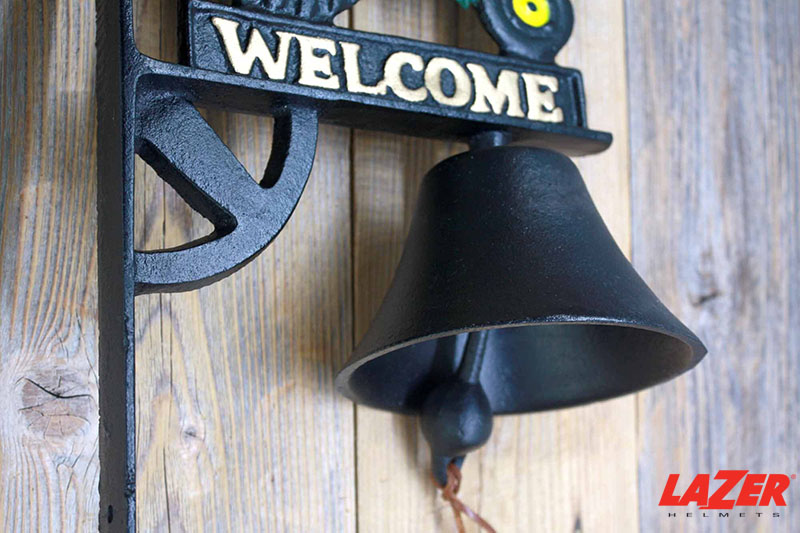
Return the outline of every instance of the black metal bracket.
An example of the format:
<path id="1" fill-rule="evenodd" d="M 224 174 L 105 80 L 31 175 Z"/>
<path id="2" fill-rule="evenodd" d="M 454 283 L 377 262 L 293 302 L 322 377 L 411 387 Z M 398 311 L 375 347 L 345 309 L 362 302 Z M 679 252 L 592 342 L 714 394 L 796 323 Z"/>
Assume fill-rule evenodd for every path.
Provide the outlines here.
<path id="1" fill-rule="evenodd" d="M 518 13 L 518 3 L 478 2 L 484 24 L 501 45 L 502 56 L 332 26 L 333 16 L 358 1 L 278 0 L 242 0 L 233 7 L 195 0 L 181 4 L 184 59 L 180 65 L 158 61 L 139 53 L 134 40 L 132 0 L 97 0 L 98 204 L 100 370 L 100 529 L 104 531 L 135 531 L 134 295 L 191 290 L 225 277 L 248 263 L 275 238 L 290 217 L 304 188 L 313 164 L 319 122 L 437 138 L 478 142 L 487 135 L 501 135 L 512 143 L 551 148 L 572 155 L 600 152 L 612 142 L 610 134 L 587 129 L 581 73 L 552 63 L 572 30 L 572 10 L 568 0 L 547 0 L 547 24 L 541 24 L 543 13 Z M 174 249 L 145 252 L 134 250 L 134 158 L 137 153 L 196 210 L 213 223 L 214 231 L 205 238 Z M 276 117 L 273 147 L 263 179 L 257 184 L 204 120 L 195 105 L 266 114 Z"/>

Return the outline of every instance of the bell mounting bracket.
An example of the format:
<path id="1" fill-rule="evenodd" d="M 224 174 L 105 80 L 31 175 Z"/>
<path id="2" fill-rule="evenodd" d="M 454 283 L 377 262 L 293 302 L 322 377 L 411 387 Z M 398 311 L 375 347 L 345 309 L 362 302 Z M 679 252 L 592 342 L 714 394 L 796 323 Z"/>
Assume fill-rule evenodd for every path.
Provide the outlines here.
<path id="1" fill-rule="evenodd" d="M 100 442 L 100 530 L 135 532 L 135 414 L 134 297 L 139 294 L 193 290 L 223 278 L 249 262 L 275 238 L 290 217 L 305 187 L 314 159 L 319 122 L 478 144 L 500 137 L 506 142 L 549 148 L 571 155 L 600 152 L 611 144 L 611 134 L 587 129 L 581 72 L 555 65 L 552 60 L 571 34 L 573 12 L 568 0 L 541 0 L 529 3 L 482 1 L 477 5 L 486 28 L 500 44 L 501 56 L 334 26 L 332 18 L 358 0 L 320 1 L 241 0 L 231 7 L 199 0 L 180 0 L 181 61 L 176 64 L 155 60 L 139 52 L 134 41 L 132 0 L 99 0 L 97 8 L 98 194 Z M 134 160 L 137 153 L 194 209 L 214 224 L 214 232 L 202 239 L 169 250 L 141 251 L 134 250 Z M 268 164 L 260 181 L 253 179 L 198 112 L 197 105 L 274 116 L 274 139 Z"/>

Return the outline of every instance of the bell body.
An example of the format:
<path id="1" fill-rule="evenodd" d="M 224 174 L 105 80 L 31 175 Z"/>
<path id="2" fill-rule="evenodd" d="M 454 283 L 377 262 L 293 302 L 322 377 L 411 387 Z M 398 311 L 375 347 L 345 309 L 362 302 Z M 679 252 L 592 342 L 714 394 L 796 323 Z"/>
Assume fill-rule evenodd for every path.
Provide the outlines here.
<path id="1" fill-rule="evenodd" d="M 405 248 L 392 284 L 367 333 L 336 380 L 341 391 L 355 401 L 385 410 L 419 414 L 429 393 L 457 373 L 469 332 L 488 330 L 479 380 L 493 413 L 517 413 L 575 405 L 625 394 L 665 381 L 695 366 L 707 351 L 698 338 L 667 310 L 635 271 L 612 238 L 595 207 L 575 165 L 565 156 L 548 150 L 508 146 L 469 151 L 441 162 L 424 178 Z"/>

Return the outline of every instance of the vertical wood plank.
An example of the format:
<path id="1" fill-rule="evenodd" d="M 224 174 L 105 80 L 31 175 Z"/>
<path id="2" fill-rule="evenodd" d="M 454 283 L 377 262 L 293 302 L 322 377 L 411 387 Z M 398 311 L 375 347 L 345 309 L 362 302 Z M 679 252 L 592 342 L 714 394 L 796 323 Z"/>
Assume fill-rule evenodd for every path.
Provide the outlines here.
<path id="1" fill-rule="evenodd" d="M 0 242 L 0 458 L 0 531 L 88 531 L 97 528 L 98 504 L 96 330 L 95 180 L 94 5 L 88 2 L 59 0 L 0 3 Z"/>
<path id="2" fill-rule="evenodd" d="M 501 531 L 637 531 L 635 442 L 635 399 L 629 397 L 597 405 L 545 414 L 497 419 L 492 439 L 483 450 L 467 458 L 462 498 L 481 511 Z M 434 163 L 463 148 L 397 137 L 356 133 L 354 141 L 354 244 L 356 341 L 363 335 L 389 284 L 402 247 L 420 178 Z M 617 1 L 601 3 L 575 2 L 577 26 L 570 44 L 561 55 L 560 62 L 584 70 L 591 126 L 612 131 L 617 139 L 610 152 L 578 162 L 596 202 L 622 248 L 627 251 L 630 242 L 626 75 L 623 2 Z M 429 478 L 429 452 L 415 420 L 359 407 L 357 413 L 358 518 L 361 531 L 422 532 L 455 530 L 448 506 L 438 498 Z M 372 0 L 354 8 L 354 27 L 485 49 L 493 48 L 473 14 L 457 13 L 454 2 L 396 2 Z"/>
<path id="3" fill-rule="evenodd" d="M 149 530 L 180 526 L 187 531 L 200 529 L 278 531 L 353 531 L 355 524 L 352 408 L 332 391 L 332 374 L 350 349 L 349 184 L 349 162 L 338 153 L 347 150 L 349 131 L 324 128 L 316 170 L 292 221 L 264 254 L 236 276 L 194 294 L 163 296 L 138 318 L 143 338 L 152 335 L 158 340 L 140 344 L 140 365 L 138 454 L 140 527 Z M 270 131 L 262 118 L 215 115 L 220 132 L 252 173 L 263 164 Z"/>
<path id="4" fill-rule="evenodd" d="M 786 508 L 743 508 L 746 518 L 671 518 L 657 505 L 669 473 L 680 473 L 679 490 L 685 490 L 693 476 L 728 468 L 797 475 L 800 464 L 800 383 L 800 159 L 797 152 L 800 145 L 800 4 L 792 0 L 675 2 L 627 1 L 628 59 L 631 85 L 631 122 L 633 214 L 633 248 L 635 265 L 665 302 L 708 344 L 710 355 L 693 373 L 639 396 L 639 461 L 640 519 L 642 531 L 797 531 L 800 527 L 800 491 L 789 486 Z M 780 511 L 783 517 L 771 519 L 771 511 Z M 767 512 L 767 518 L 757 518 L 755 511 Z"/>
<path id="5" fill-rule="evenodd" d="M 285 229 L 265 252 L 234 276 L 207 288 L 184 294 L 147 296 L 137 299 L 137 412 L 138 520 L 141 531 L 183 530 L 321 532 L 355 531 L 354 432 L 352 406 L 334 393 L 332 377 L 351 350 L 352 331 L 350 217 L 350 131 L 323 126 L 313 173 L 301 202 Z M 209 232 L 211 226 L 194 212 L 142 162 L 137 175 L 137 245 L 144 249 L 178 245 Z M 271 119 L 206 110 L 207 119 L 252 175 L 260 176 L 269 157 L 272 129 Z M 165 0 L 138 3 L 137 40 L 142 51 L 163 59 L 175 60 L 175 4 Z"/>
<path id="6" fill-rule="evenodd" d="M 422 176 L 436 163 L 454 152 L 454 147 L 447 143 L 369 132 L 353 132 L 353 215 L 355 342 L 363 336 L 389 285 L 400 255 Z M 388 533 L 422 531 L 438 531 L 446 510 L 437 498 L 429 477 L 426 445 L 419 432 L 415 418 L 397 416 L 362 407 L 356 407 L 357 435 L 358 528 L 362 532 L 382 531 Z M 352 16 L 352 28 L 402 36 L 454 45 L 457 38 L 457 4 L 452 0 L 367 0 L 355 5 Z"/>

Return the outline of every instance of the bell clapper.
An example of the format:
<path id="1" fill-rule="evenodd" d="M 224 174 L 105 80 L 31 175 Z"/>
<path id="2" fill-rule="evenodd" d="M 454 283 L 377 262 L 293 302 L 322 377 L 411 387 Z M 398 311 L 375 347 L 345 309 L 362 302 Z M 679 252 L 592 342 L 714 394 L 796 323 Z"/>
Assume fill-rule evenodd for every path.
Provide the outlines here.
<path id="1" fill-rule="evenodd" d="M 441 487 L 448 485 L 448 467 L 452 462 L 460 470 L 467 452 L 481 447 L 490 437 L 492 426 L 491 407 L 479 380 L 489 331 L 484 330 L 469 333 L 460 365 L 454 380 L 440 384 L 426 397 L 421 414 L 422 431 L 432 450 L 432 473 L 437 484 Z M 511 137 L 508 132 L 497 130 L 488 130 L 473 135 L 469 140 L 469 148 L 474 151 L 502 146 L 510 143 Z"/>
<path id="2" fill-rule="evenodd" d="M 442 487 L 447 484 L 447 469 L 451 462 L 460 468 L 466 454 L 482 446 L 489 438 L 492 428 L 492 410 L 488 399 L 480 383 L 480 377 L 489 331 L 480 331 L 469 333 L 459 368 L 451 380 L 441 383 L 430 392 L 424 401 L 421 413 L 421 423 L 422 431 L 431 448 L 432 454 L 432 469 L 435 480 Z"/>
<path id="3" fill-rule="evenodd" d="M 466 383 L 479 384 L 480 378 L 480 373 L 482 368 L 488 336 L 488 330 L 486 330 L 469 333 L 465 347 L 463 357 L 458 369 L 458 378 Z"/>
<path id="4" fill-rule="evenodd" d="M 460 484 L 461 475 L 460 470 L 467 453 L 479 448 L 489 439 L 493 425 L 491 405 L 480 383 L 480 378 L 489 332 L 484 330 L 469 333 L 460 364 L 453 378 L 435 387 L 425 399 L 421 413 L 422 431 L 431 448 L 432 460 L 432 473 L 436 484 L 442 490 L 443 497 L 452 505 L 459 531 L 463 531 L 462 512 L 488 531 L 495 531 L 480 516 L 465 505 L 456 497 Z"/>

